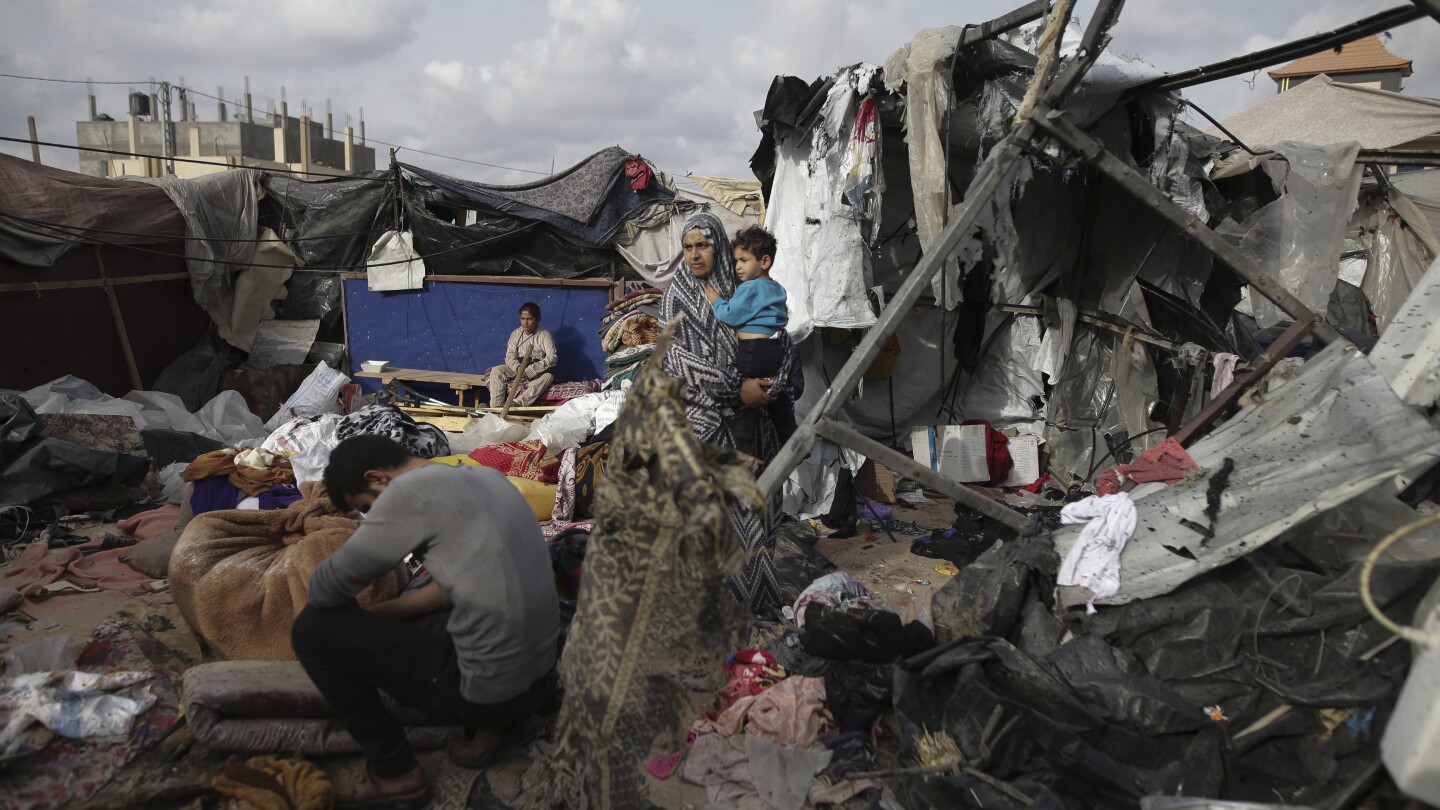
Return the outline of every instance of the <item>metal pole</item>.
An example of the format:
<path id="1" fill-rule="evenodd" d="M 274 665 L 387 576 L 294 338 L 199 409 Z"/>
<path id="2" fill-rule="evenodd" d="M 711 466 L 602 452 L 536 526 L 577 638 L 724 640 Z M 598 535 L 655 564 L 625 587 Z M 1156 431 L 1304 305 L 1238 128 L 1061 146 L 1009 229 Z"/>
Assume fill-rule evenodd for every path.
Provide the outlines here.
<path id="1" fill-rule="evenodd" d="M 933 471 L 900 452 L 884 445 L 832 420 L 825 420 L 816 425 L 816 433 L 837 444 L 853 449 L 904 476 L 915 480 L 950 497 L 958 503 L 1016 529 L 1024 529 L 1030 521 L 1025 515 L 991 499 L 962 484 Z"/>
<path id="2" fill-rule="evenodd" d="M 1034 1 L 994 19 L 976 26 L 966 28 L 959 41 L 959 46 L 963 47 L 989 39 L 1024 24 L 1044 17 L 1049 8 L 1050 0 L 1034 0 Z"/>
<path id="3" fill-rule="evenodd" d="M 175 174 L 174 155 L 175 148 L 171 106 L 171 87 L 167 80 L 160 83 L 160 93 L 163 121 L 162 125 L 163 147 L 162 153 L 164 158 L 166 174 L 173 176 Z"/>
<path id="4" fill-rule="evenodd" d="M 1129 193 L 1147 204 L 1156 212 L 1203 246 L 1298 323 L 1317 317 L 1315 313 L 1266 272 L 1248 259 L 1203 222 L 1180 207 L 1145 178 L 1106 150 L 1101 142 L 1079 130 L 1059 112 L 1043 107 L 1038 107 L 1034 119 L 1046 132 Z M 1321 323 L 1315 329 L 1316 336 L 1326 344 L 1339 339 L 1339 334 L 1327 324 Z"/>
<path id="5" fill-rule="evenodd" d="M 1422 18 L 1426 13 L 1412 4 L 1391 9 L 1328 32 L 1168 76 L 1135 87 L 1126 93 L 1126 98 L 1135 98 L 1158 93 L 1169 92 L 1242 74 L 1306 56 Z"/>

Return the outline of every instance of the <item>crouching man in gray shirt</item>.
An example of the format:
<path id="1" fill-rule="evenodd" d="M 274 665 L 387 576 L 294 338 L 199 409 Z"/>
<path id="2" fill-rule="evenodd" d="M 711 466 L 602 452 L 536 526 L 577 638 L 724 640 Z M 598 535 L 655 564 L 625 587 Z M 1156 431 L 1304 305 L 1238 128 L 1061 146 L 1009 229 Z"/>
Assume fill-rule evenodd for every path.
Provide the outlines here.
<path id="1" fill-rule="evenodd" d="M 501 757 L 506 732 L 517 727 L 553 695 L 560 613 L 549 554 L 533 512 L 521 494 L 493 469 L 473 467 L 452 468 L 417 458 L 396 442 L 379 436 L 356 436 L 337 445 L 322 479 L 332 501 L 366 513 L 360 528 L 312 575 L 307 606 L 294 621 L 291 644 L 304 668 L 343 725 L 363 748 L 366 767 L 335 779 L 336 803 L 394 808 L 425 807 L 431 798 L 427 779 L 408 744 L 400 723 L 382 703 L 380 693 L 443 722 L 477 729 L 474 741 L 451 746 L 451 760 L 468 767 L 486 767 Z M 422 558 L 434 582 L 366 610 L 353 601 L 362 588 L 412 554 Z"/>

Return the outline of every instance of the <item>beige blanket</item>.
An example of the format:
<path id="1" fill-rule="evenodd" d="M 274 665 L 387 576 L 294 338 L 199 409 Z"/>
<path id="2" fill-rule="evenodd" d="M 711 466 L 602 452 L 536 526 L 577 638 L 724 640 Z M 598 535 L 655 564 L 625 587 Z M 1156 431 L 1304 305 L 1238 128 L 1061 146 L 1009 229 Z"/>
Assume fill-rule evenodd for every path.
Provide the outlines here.
<path id="1" fill-rule="evenodd" d="M 223 510 L 199 515 L 188 524 L 176 545 L 170 560 L 169 579 L 176 604 L 191 627 L 219 654 L 230 659 L 294 660 L 289 637 L 293 620 L 306 604 L 309 579 L 319 565 L 341 547 L 358 526 L 359 520 L 339 514 L 319 484 L 309 483 L 300 485 L 304 498 L 283 510 Z M 393 598 L 406 582 L 404 567 L 400 565 L 362 591 L 357 600 L 363 606 Z"/>

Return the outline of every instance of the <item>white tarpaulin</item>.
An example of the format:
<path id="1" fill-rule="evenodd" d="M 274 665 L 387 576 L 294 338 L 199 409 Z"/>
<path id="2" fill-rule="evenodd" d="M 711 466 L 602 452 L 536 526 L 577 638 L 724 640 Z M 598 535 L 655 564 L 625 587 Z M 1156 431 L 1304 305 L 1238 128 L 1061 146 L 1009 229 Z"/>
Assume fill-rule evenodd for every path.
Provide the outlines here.
<path id="1" fill-rule="evenodd" d="M 865 132 L 856 132 L 857 116 L 879 67 L 863 64 L 839 72 L 811 131 L 801 134 L 788 134 L 778 139 L 776 170 L 766 222 L 779 244 L 771 276 L 786 288 L 789 313 L 788 333 L 798 342 L 819 326 L 859 330 L 873 325 L 876 319 L 867 294 L 872 285 L 869 251 L 864 241 L 862 225 L 865 221 L 846 194 L 862 189 L 855 199 L 864 202 L 870 192 L 884 186 L 878 175 L 878 141 Z"/>

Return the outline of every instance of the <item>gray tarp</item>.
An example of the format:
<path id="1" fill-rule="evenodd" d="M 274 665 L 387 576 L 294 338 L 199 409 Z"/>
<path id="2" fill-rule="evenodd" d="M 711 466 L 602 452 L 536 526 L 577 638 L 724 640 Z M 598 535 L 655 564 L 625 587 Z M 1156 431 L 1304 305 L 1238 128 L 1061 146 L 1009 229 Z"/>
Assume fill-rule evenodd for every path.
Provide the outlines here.
<path id="1" fill-rule="evenodd" d="M 62 226 L 57 230 L 14 219 L 8 220 L 14 226 L 50 235 L 83 233 L 87 229 L 105 229 L 105 233 L 93 234 L 98 241 L 119 244 L 160 244 L 183 236 L 185 224 L 181 214 L 162 191 L 125 181 L 99 178 L 39 165 L 0 153 L 0 214 Z M 6 252 L 0 252 L 7 258 L 20 260 Z"/>

